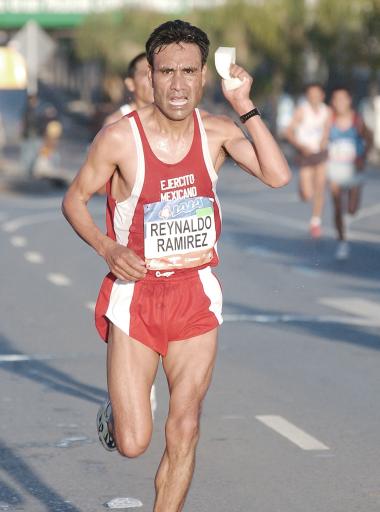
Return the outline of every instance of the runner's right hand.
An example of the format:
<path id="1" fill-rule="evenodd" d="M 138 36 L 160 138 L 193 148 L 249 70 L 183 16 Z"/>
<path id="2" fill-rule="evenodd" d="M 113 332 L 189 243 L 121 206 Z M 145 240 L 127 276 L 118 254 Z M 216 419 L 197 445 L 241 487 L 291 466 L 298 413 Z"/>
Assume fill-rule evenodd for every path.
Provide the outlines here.
<path id="1" fill-rule="evenodd" d="M 108 246 L 105 252 L 104 258 L 108 265 L 111 272 L 119 279 L 126 281 L 136 281 L 144 278 L 147 272 L 144 261 L 132 250 L 115 242 L 113 244 Z"/>

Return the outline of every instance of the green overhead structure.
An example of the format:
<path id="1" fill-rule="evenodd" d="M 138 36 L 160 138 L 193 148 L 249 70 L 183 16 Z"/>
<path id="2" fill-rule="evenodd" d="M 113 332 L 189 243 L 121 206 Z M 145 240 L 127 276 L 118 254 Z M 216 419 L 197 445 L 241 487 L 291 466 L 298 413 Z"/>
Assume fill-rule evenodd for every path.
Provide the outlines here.
<path id="1" fill-rule="evenodd" d="M 71 28 L 76 27 L 82 23 L 86 16 L 92 13 L 109 11 L 121 8 L 131 3 L 130 0 L 0 0 L 0 29 L 14 29 L 22 27 L 28 21 L 33 20 L 46 29 Z"/>

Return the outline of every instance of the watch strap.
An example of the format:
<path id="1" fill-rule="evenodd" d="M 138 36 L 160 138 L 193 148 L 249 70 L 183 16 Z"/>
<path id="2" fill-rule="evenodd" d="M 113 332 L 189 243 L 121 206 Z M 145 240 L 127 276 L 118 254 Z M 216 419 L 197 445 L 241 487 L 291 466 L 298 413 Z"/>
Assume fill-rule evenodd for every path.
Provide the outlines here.
<path id="1" fill-rule="evenodd" d="M 240 116 L 240 120 L 243 124 L 244 123 L 249 119 L 252 117 L 256 116 L 260 116 L 261 118 L 261 113 L 257 107 L 255 107 L 250 111 Z"/>

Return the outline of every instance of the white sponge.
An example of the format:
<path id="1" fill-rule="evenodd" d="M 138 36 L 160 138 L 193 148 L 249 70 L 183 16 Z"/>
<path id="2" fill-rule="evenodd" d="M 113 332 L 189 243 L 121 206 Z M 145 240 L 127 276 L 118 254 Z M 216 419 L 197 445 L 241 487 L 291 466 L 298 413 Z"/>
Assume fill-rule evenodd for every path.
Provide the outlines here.
<path id="1" fill-rule="evenodd" d="M 242 85 L 243 81 L 238 78 L 231 78 L 230 73 L 230 65 L 235 63 L 236 59 L 236 49 L 233 47 L 219 47 L 215 53 L 215 66 L 218 73 L 224 81 L 225 87 L 228 90 L 232 90 L 237 88 Z"/>

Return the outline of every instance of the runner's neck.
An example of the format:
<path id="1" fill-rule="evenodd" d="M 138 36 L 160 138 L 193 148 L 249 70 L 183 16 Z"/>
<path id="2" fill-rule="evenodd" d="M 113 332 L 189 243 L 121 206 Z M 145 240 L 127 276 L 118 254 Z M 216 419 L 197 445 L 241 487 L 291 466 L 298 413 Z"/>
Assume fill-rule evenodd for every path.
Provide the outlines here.
<path id="1" fill-rule="evenodd" d="M 183 138 L 192 134 L 194 125 L 194 115 L 193 110 L 184 120 L 175 121 L 170 119 L 162 113 L 160 109 L 153 104 L 153 108 L 152 117 L 158 127 L 158 130 L 160 133 L 169 135 L 173 140 L 183 140 Z"/>

